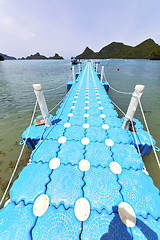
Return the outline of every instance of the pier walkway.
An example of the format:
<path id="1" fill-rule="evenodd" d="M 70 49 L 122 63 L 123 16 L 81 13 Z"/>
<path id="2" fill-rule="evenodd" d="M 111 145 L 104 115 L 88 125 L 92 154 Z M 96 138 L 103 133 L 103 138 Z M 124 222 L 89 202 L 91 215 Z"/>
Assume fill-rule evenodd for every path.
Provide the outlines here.
<path id="1" fill-rule="evenodd" d="M 91 240 L 134 239 L 141 240 L 146 239 L 153 240 L 160 239 L 160 201 L 159 190 L 155 187 L 151 178 L 143 170 L 144 165 L 142 160 L 136 149 L 132 144 L 132 137 L 130 131 L 122 130 L 122 123 L 98 77 L 91 63 L 87 62 L 82 71 L 61 105 L 54 119 L 54 124 L 45 131 L 43 138 L 36 146 L 31 155 L 31 163 L 24 168 L 10 190 L 10 196 L 11 202 L 0 211 L 0 240 L 28 240 L 32 239 L 36 240 L 49 239 L 63 240 L 76 239 Z"/>

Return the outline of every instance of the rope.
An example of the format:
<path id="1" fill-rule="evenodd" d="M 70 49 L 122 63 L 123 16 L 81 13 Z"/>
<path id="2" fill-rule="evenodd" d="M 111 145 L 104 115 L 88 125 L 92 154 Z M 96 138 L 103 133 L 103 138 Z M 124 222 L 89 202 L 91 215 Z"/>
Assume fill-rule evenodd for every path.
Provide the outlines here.
<path id="1" fill-rule="evenodd" d="M 151 137 L 149 129 L 145 116 L 142 106 L 141 102 L 139 97 L 138 96 L 138 100 L 141 111 L 145 125 L 150 139 L 152 146 L 155 156 L 157 163 L 160 169 L 160 164 L 156 151 Z"/>
<path id="2" fill-rule="evenodd" d="M 132 93 L 130 92 L 125 92 L 114 89 L 107 80 L 105 74 L 104 75 L 105 80 L 109 83 L 109 87 L 116 92 L 121 94 L 132 95 Z"/>
<path id="3" fill-rule="evenodd" d="M 120 107 L 115 103 L 114 103 L 112 99 L 110 98 L 112 103 L 118 108 L 116 109 L 119 109 L 121 113 L 125 116 L 126 115 Z"/>
<path id="4" fill-rule="evenodd" d="M 4 199 L 9 188 L 11 183 L 16 171 L 20 160 L 23 152 L 24 150 L 24 146 L 25 148 L 26 143 L 30 130 L 34 117 L 37 105 L 37 99 L 35 104 L 34 109 L 30 123 L 27 134 L 24 144 L 22 147 L 21 151 L 19 156 L 15 167 L 10 179 L 5 191 L 3 195 L 1 200 L 0 205 L 1 206 Z"/>
<path id="5" fill-rule="evenodd" d="M 138 143 L 136 134 L 135 129 L 133 124 L 133 120 L 131 118 L 130 121 L 132 125 L 132 129 L 134 133 L 134 136 L 136 143 L 139 155 L 140 155 L 142 161 L 143 161 L 142 157 Z M 144 166 L 144 170 L 146 170 L 145 164 Z"/>
<path id="6" fill-rule="evenodd" d="M 63 101 L 67 94 L 62 98 L 63 99 L 59 101 L 56 106 L 55 106 L 48 112 L 50 113 Z"/>
<path id="7" fill-rule="evenodd" d="M 44 131 L 46 127 L 47 126 L 44 126 L 41 136 L 39 142 L 41 141 L 44 133 Z"/>
<path id="8" fill-rule="evenodd" d="M 72 79 L 72 74 L 71 74 L 68 80 L 63 83 L 63 84 L 58 87 L 53 89 L 46 90 L 43 92 L 48 92 L 56 90 L 60 88 L 65 85 L 69 80 L 70 82 L 71 77 Z"/>

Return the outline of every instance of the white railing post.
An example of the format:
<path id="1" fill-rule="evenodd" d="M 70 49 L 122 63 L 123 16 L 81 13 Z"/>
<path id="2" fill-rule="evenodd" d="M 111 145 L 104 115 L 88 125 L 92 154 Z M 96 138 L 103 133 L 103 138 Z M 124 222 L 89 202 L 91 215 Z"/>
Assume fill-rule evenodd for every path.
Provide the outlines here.
<path id="1" fill-rule="evenodd" d="M 135 88 L 134 93 L 133 91 L 132 97 L 130 101 L 130 102 L 127 112 L 125 116 L 125 120 L 124 121 L 123 126 L 122 128 L 126 130 L 130 129 L 129 128 L 130 121 L 132 120 L 136 111 L 138 104 L 139 101 L 138 100 L 139 97 L 139 100 L 143 92 L 145 86 L 143 85 L 136 85 Z"/>
<path id="2" fill-rule="evenodd" d="M 72 73 L 73 79 L 73 83 L 75 83 L 75 69 L 73 65 L 72 68 Z"/>
<path id="3" fill-rule="evenodd" d="M 101 82 L 102 84 L 104 73 L 104 66 L 102 66 L 101 71 Z"/>
<path id="4" fill-rule="evenodd" d="M 79 75 L 81 71 L 81 64 L 80 63 L 78 64 L 79 68 Z"/>
<path id="5" fill-rule="evenodd" d="M 45 99 L 44 95 L 41 88 L 41 84 L 33 84 L 34 91 L 36 95 L 39 106 L 45 122 L 45 125 L 48 127 L 52 125 L 51 121 L 50 120 L 50 114 L 49 114 L 47 105 Z"/>
<path id="6" fill-rule="evenodd" d="M 98 63 L 96 63 L 96 74 L 98 71 Z"/>

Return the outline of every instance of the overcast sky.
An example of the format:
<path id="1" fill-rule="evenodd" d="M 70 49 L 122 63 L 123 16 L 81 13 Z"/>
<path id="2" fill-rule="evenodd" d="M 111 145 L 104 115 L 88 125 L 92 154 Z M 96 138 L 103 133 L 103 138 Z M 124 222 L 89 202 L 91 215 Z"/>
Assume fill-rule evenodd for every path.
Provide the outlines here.
<path id="1" fill-rule="evenodd" d="M 147 39 L 148 38 L 152 38 L 156 43 L 160 44 L 160 0 L 89 0 L 0 0 L 0 52 L 17 57 L 27 56 L 39 52 L 47 56 L 53 56 L 55 52 L 66 58 L 80 54 L 84 50 L 86 46 L 90 47 L 93 51 L 98 51 L 103 47 L 114 41 L 123 43 L 129 45 L 134 46 Z"/>

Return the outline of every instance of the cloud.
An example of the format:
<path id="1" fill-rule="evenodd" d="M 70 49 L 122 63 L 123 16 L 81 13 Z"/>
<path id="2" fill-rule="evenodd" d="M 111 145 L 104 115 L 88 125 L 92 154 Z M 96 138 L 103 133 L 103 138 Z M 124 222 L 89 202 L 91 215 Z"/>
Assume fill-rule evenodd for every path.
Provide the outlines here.
<path id="1" fill-rule="evenodd" d="M 26 40 L 33 39 L 36 35 L 36 34 L 28 29 L 29 28 L 17 22 L 16 19 L 15 19 L 11 17 L 4 17 L 3 19 L 3 16 L 1 20 L 0 18 L 0 28 L 1 28 L 7 33 L 9 33 L 9 35 L 16 37 L 20 39 Z"/>

